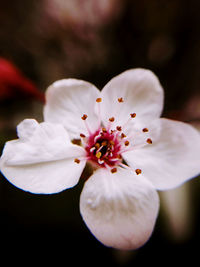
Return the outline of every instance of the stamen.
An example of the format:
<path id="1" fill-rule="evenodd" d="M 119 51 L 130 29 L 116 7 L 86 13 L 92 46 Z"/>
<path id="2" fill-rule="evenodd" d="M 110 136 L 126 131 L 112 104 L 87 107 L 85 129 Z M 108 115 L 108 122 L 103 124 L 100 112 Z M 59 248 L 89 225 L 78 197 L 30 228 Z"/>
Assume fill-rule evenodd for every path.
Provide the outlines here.
<path id="1" fill-rule="evenodd" d="M 117 168 L 116 167 L 111 169 L 111 173 L 116 173 L 117 172 Z"/>
<path id="2" fill-rule="evenodd" d="M 127 136 L 123 133 L 121 133 L 121 138 L 125 138 Z"/>
<path id="3" fill-rule="evenodd" d="M 103 141 L 101 145 L 103 146 L 107 146 L 108 142 L 106 141 L 107 140 Z"/>
<path id="4" fill-rule="evenodd" d="M 142 170 L 140 169 L 136 169 L 135 171 L 137 175 L 141 174 L 142 172 Z"/>
<path id="5" fill-rule="evenodd" d="M 112 158 L 108 160 L 115 162 L 113 161 L 119 161 L 119 158 Z"/>
<path id="6" fill-rule="evenodd" d="M 119 132 L 120 130 L 121 132 L 122 128 L 121 126 L 117 126 L 116 128 Z"/>
<path id="7" fill-rule="evenodd" d="M 96 149 L 99 149 L 100 148 L 100 144 L 98 143 L 96 143 L 95 146 Z"/>
<path id="8" fill-rule="evenodd" d="M 111 122 L 114 122 L 115 118 L 113 117 L 109 118 L 110 123 Z"/>
<path id="9" fill-rule="evenodd" d="M 135 118 L 136 117 L 136 113 L 132 113 L 130 114 L 131 118 Z"/>
<path id="10" fill-rule="evenodd" d="M 74 162 L 78 164 L 80 163 L 80 160 L 77 158 L 76 159 L 75 157 Z"/>
<path id="11" fill-rule="evenodd" d="M 129 140 L 125 141 L 124 145 L 125 143 L 125 146 L 127 146 L 129 145 L 129 141 L 127 141 Z"/>
<path id="12" fill-rule="evenodd" d="M 98 98 L 97 97 L 96 102 L 100 103 L 102 100 L 102 98 Z"/>
<path id="13" fill-rule="evenodd" d="M 102 160 L 98 159 L 98 162 L 100 165 L 104 163 L 104 160 Z"/>
<path id="14" fill-rule="evenodd" d="M 90 152 L 92 152 L 97 148 L 93 147 L 91 149 L 90 147 Z"/>
<path id="15" fill-rule="evenodd" d="M 84 115 L 80 118 L 83 120 L 86 120 L 88 116 L 86 114 L 82 114 Z"/>
<path id="16" fill-rule="evenodd" d="M 149 144 L 152 144 L 152 140 L 149 138 L 145 141 Z"/>
<path id="17" fill-rule="evenodd" d="M 96 154 L 96 156 L 99 160 L 102 154 L 99 150 Z"/>
<path id="18" fill-rule="evenodd" d="M 105 134 L 107 132 L 106 128 L 103 127 L 102 130 Z"/>
<path id="19" fill-rule="evenodd" d="M 80 133 L 80 137 L 85 138 L 86 136 L 84 134 Z"/>
<path id="20" fill-rule="evenodd" d="M 142 131 L 144 132 L 148 132 L 149 131 L 148 128 L 143 128 Z"/>
<path id="21" fill-rule="evenodd" d="M 112 140 L 109 141 L 110 146 L 114 146 L 115 142 Z"/>
<path id="22" fill-rule="evenodd" d="M 121 97 L 119 98 L 118 99 L 119 104 L 120 103 L 124 102 L 123 98 Z"/>
<path id="23" fill-rule="evenodd" d="M 101 134 L 100 134 L 96 136 L 95 136 L 94 141 L 96 144 L 96 142 L 101 136 Z"/>

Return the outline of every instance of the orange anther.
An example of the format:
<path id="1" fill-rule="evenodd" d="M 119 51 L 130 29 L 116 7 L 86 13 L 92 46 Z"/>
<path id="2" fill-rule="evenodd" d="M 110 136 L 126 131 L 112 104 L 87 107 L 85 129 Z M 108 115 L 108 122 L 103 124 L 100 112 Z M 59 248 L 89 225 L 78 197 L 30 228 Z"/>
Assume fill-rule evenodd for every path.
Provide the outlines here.
<path id="1" fill-rule="evenodd" d="M 136 169 L 135 171 L 137 175 L 141 174 L 142 173 L 141 169 Z"/>
<path id="2" fill-rule="evenodd" d="M 100 103 L 102 100 L 102 98 L 98 98 L 97 97 L 96 102 Z"/>
<path id="3" fill-rule="evenodd" d="M 110 120 L 108 121 L 112 122 L 116 119 L 113 117 L 112 117 L 108 119 Z"/>
<path id="4" fill-rule="evenodd" d="M 119 98 L 118 99 L 119 104 L 120 103 L 124 102 L 123 98 L 121 97 Z"/>
<path id="5" fill-rule="evenodd" d="M 111 173 L 116 173 L 117 172 L 117 168 L 116 167 L 111 169 Z"/>
<path id="6" fill-rule="evenodd" d="M 83 120 L 86 120 L 88 116 L 86 114 L 82 114 L 84 115 L 80 118 Z"/>
<path id="7" fill-rule="evenodd" d="M 80 160 L 77 158 L 76 159 L 75 157 L 74 162 L 78 164 L 80 163 Z"/>
<path id="8" fill-rule="evenodd" d="M 136 117 L 136 113 L 132 113 L 130 114 L 131 118 L 135 118 Z"/>
<path id="9" fill-rule="evenodd" d="M 124 146 L 128 146 L 129 145 L 129 141 L 127 139 L 124 144 L 126 145 Z"/>
<path id="10" fill-rule="evenodd" d="M 145 141 L 149 144 L 152 144 L 152 140 L 149 138 Z"/>

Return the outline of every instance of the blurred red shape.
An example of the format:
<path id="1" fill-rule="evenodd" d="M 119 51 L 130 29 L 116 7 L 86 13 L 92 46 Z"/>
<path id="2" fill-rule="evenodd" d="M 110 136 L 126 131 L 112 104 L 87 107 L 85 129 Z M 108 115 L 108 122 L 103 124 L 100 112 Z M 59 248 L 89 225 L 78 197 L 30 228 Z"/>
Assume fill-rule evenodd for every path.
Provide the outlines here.
<path id="1" fill-rule="evenodd" d="M 32 98 L 34 98 L 40 101 L 45 102 L 45 97 L 43 93 L 39 91 L 39 90 L 29 79 L 25 77 L 17 67 L 12 63 L 6 59 L 2 58 L 0 58 L 0 101 L 13 98 L 20 96 Z"/>

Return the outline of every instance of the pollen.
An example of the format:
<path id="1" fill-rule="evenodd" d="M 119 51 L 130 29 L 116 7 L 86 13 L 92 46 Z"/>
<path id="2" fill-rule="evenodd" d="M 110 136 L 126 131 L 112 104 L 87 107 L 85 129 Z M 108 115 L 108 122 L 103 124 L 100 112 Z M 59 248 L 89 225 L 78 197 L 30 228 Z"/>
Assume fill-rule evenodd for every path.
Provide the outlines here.
<path id="1" fill-rule="evenodd" d="M 152 144 L 152 140 L 149 138 L 145 141 L 149 144 Z"/>
<path id="2" fill-rule="evenodd" d="M 129 141 L 127 141 L 129 140 L 125 141 L 124 145 L 125 143 L 125 146 L 127 146 L 129 145 Z"/>
<path id="3" fill-rule="evenodd" d="M 119 132 L 120 130 L 121 132 L 122 128 L 121 126 L 117 126 L 116 128 Z"/>
<path id="4" fill-rule="evenodd" d="M 135 118 L 136 117 L 136 113 L 132 113 L 130 114 L 131 118 Z"/>
<path id="5" fill-rule="evenodd" d="M 78 164 L 80 163 L 80 160 L 77 158 L 76 159 L 75 157 L 74 162 Z"/>
<path id="6" fill-rule="evenodd" d="M 118 99 L 119 104 L 120 103 L 124 102 L 123 98 L 121 97 L 119 98 Z"/>
<path id="7" fill-rule="evenodd" d="M 99 160 L 102 154 L 100 151 L 96 153 L 96 156 Z"/>
<path id="8" fill-rule="evenodd" d="M 96 101 L 98 103 L 102 102 L 102 98 L 97 98 Z"/>
<path id="9" fill-rule="evenodd" d="M 105 134 L 107 132 L 106 128 L 103 127 L 102 130 Z"/>
<path id="10" fill-rule="evenodd" d="M 115 167 L 111 169 L 111 173 L 116 173 L 117 172 L 117 168 Z"/>
<path id="11" fill-rule="evenodd" d="M 82 114 L 84 115 L 80 118 L 83 120 L 86 120 L 88 116 L 86 114 Z"/>
<path id="12" fill-rule="evenodd" d="M 143 128 L 142 131 L 144 132 L 148 132 L 149 131 L 148 128 Z"/>
<path id="13" fill-rule="evenodd" d="M 142 170 L 140 169 L 136 169 L 135 171 L 137 175 L 141 174 L 142 172 Z"/>
<path id="14" fill-rule="evenodd" d="M 109 118 L 110 123 L 111 122 L 114 122 L 115 118 L 113 117 Z"/>

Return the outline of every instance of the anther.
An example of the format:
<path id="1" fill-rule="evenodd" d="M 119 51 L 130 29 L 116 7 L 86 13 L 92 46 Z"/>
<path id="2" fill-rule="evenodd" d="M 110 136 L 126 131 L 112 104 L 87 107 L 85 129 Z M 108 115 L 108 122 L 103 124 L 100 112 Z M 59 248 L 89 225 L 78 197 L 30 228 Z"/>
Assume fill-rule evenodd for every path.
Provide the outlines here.
<path id="1" fill-rule="evenodd" d="M 106 128 L 103 127 L 102 130 L 105 134 L 107 132 Z"/>
<path id="2" fill-rule="evenodd" d="M 135 171 L 137 175 L 141 174 L 142 172 L 142 170 L 140 169 L 136 169 Z"/>
<path id="3" fill-rule="evenodd" d="M 96 153 L 96 156 L 99 160 L 102 154 L 100 151 Z"/>
<path id="4" fill-rule="evenodd" d="M 124 102 L 123 98 L 121 97 L 119 98 L 118 99 L 119 104 L 120 103 Z"/>
<path id="5" fill-rule="evenodd" d="M 121 126 L 117 126 L 116 128 L 119 132 L 120 130 L 121 132 L 122 128 Z"/>
<path id="6" fill-rule="evenodd" d="M 100 148 L 100 144 L 98 143 L 96 143 L 95 146 L 96 149 L 99 149 Z"/>
<path id="7" fill-rule="evenodd" d="M 135 118 L 136 117 L 136 113 L 132 113 L 130 114 L 131 118 Z"/>
<path id="8" fill-rule="evenodd" d="M 149 131 L 148 128 L 143 128 L 142 131 L 144 132 L 148 132 Z"/>
<path id="9" fill-rule="evenodd" d="M 124 144 L 126 145 L 124 146 L 128 146 L 129 145 L 129 141 L 127 139 Z"/>
<path id="10" fill-rule="evenodd" d="M 100 103 L 102 100 L 102 98 L 98 98 L 97 97 L 96 102 Z"/>
<path id="11" fill-rule="evenodd" d="M 145 141 L 149 144 L 152 144 L 152 140 L 149 138 Z"/>
<path id="12" fill-rule="evenodd" d="M 113 117 L 109 118 L 110 123 L 111 122 L 114 122 L 115 118 Z"/>
<path id="13" fill-rule="evenodd" d="M 74 162 L 78 164 L 80 163 L 80 160 L 77 158 L 76 159 L 75 157 Z"/>
<path id="14" fill-rule="evenodd" d="M 86 120 L 88 116 L 86 114 L 82 114 L 84 115 L 80 118 L 83 120 Z"/>
<path id="15" fill-rule="evenodd" d="M 101 145 L 103 146 L 107 146 L 107 142 L 108 143 L 106 140 L 102 142 Z"/>
<path id="16" fill-rule="evenodd" d="M 90 152 L 92 152 L 97 148 L 93 147 L 91 149 L 90 147 Z"/>
<path id="17" fill-rule="evenodd" d="M 125 138 L 127 136 L 123 133 L 121 133 L 121 138 Z"/>
<path id="18" fill-rule="evenodd" d="M 109 143 L 111 146 L 115 145 L 115 142 L 112 140 L 110 140 Z"/>
<path id="19" fill-rule="evenodd" d="M 116 173 L 117 172 L 117 168 L 116 167 L 111 169 L 111 173 Z"/>
<path id="20" fill-rule="evenodd" d="M 80 133 L 80 137 L 84 138 L 85 137 L 86 137 L 84 134 Z"/>

